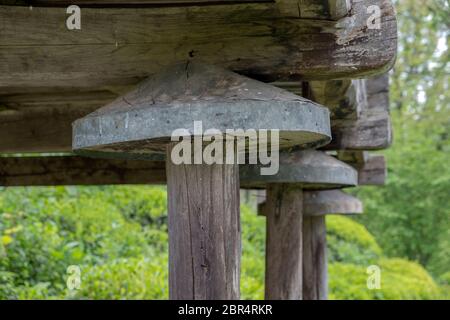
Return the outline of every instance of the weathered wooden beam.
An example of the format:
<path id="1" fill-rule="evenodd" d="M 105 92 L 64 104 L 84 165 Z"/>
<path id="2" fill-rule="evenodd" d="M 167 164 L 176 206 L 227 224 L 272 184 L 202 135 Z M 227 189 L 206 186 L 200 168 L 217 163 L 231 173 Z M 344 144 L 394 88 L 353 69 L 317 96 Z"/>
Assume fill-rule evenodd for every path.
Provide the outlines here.
<path id="1" fill-rule="evenodd" d="M 313 81 L 309 82 L 309 89 L 310 91 L 308 95 L 313 100 L 329 108 L 331 112 L 331 119 L 346 119 L 357 120 L 361 115 L 362 111 L 366 109 L 367 105 L 366 87 L 365 80 L 335 80 L 333 81 Z"/>
<path id="2" fill-rule="evenodd" d="M 359 111 L 356 119 L 342 119 L 335 119 L 332 123 L 333 141 L 324 149 L 337 150 L 376 150 L 388 148 L 392 142 L 392 129 L 389 111 L 389 76 L 387 74 L 358 82 L 348 89 L 345 95 L 349 95 L 354 96 L 357 102 L 352 105 L 358 105 Z M 337 108 L 338 112 L 344 112 L 345 108 Z M 318 95 L 319 99 L 323 99 L 323 95 Z M 325 82 L 325 84 L 330 83 L 337 83 L 335 82 Z M 342 92 L 340 95 L 342 102 Z M 326 101 L 328 104 L 333 102 Z"/>
<path id="3" fill-rule="evenodd" d="M 389 114 L 372 115 L 359 119 L 355 121 L 351 120 L 337 120 L 332 123 L 332 140 L 330 144 L 324 147 L 325 150 L 378 150 L 388 148 L 392 142 L 392 128 Z"/>
<path id="4" fill-rule="evenodd" d="M 41 6 L 48 7 L 66 7 L 70 5 L 77 5 L 86 8 L 107 8 L 114 7 L 127 8 L 131 7 L 164 6 L 196 5 L 208 5 L 226 3 L 241 3 L 264 2 L 269 2 L 272 0 L 0 0 L 0 5 L 28 6 L 41 7 Z"/>
<path id="5" fill-rule="evenodd" d="M 387 169 L 385 157 L 382 155 L 374 155 L 369 157 L 369 158 L 358 171 L 358 185 L 383 185 L 386 183 L 387 173 Z"/>
<path id="6" fill-rule="evenodd" d="M 288 184 L 270 184 L 267 189 L 267 196 L 266 209 L 267 217 L 266 230 L 267 230 L 266 239 L 265 298 L 269 300 L 302 300 L 302 232 L 301 234 L 303 215 L 303 193 L 301 189 L 293 188 Z"/>
<path id="7" fill-rule="evenodd" d="M 352 2 L 351 0 L 282 0 L 278 0 L 283 11 L 296 17 L 306 19 L 322 19 L 337 20 L 346 16 L 349 14 L 351 8 Z"/>
<path id="8" fill-rule="evenodd" d="M 279 8 L 288 0 L 281 0 L 276 2 L 239 4 L 128 9 L 113 8 L 97 9 L 88 8 L 82 9 L 82 30 L 72 31 L 66 30 L 67 13 L 59 8 L 35 7 L 0 6 L 0 19 L 2 23 L 0 59 L 0 87 L 67 87 L 95 88 L 122 84 L 135 84 L 140 80 L 159 71 L 162 67 L 184 59 L 199 60 L 223 66 L 254 78 L 267 81 L 345 78 L 361 77 L 383 72 L 392 66 L 396 53 L 396 25 L 394 8 L 389 0 L 372 0 L 354 1 L 351 14 L 337 21 L 294 18 Z M 374 4 L 380 6 L 382 13 L 380 30 L 367 29 L 366 22 L 369 17 L 366 7 Z"/>
<path id="9" fill-rule="evenodd" d="M 63 185 L 94 185 L 117 184 L 165 184 L 167 179 L 163 161 L 155 161 L 123 160 L 86 158 L 75 156 L 48 156 L 46 157 L 0 157 L 0 186 L 40 186 Z M 353 162 L 349 163 L 358 170 L 359 185 L 384 185 L 387 173 L 386 164 L 383 156 L 377 155 L 369 157 L 365 163 L 360 164 Z"/>
<path id="10" fill-rule="evenodd" d="M 138 161 L 122 160 L 108 159 L 110 160 L 88 158 L 73 156 L 51 156 L 49 157 L 0 157 L 0 186 L 46 186 L 69 185 L 98 185 L 121 184 L 166 184 L 166 172 L 164 162 Z"/>

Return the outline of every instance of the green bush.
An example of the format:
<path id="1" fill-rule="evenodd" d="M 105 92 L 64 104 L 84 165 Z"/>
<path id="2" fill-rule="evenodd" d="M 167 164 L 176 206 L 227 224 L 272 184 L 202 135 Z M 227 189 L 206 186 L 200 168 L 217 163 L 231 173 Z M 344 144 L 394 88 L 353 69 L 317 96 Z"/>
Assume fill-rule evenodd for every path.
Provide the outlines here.
<path id="1" fill-rule="evenodd" d="M 348 263 L 368 265 L 378 260 L 382 253 L 382 252 L 375 239 L 367 230 L 364 226 L 347 217 L 330 215 L 326 217 L 328 253 L 328 258 L 330 262 L 344 262 Z"/>
<path id="2" fill-rule="evenodd" d="M 122 187 L 89 187 L 15 188 L 0 190 L 0 299 L 167 299 L 167 209 L 165 188 L 139 187 Z M 336 299 L 429 299 L 435 297 L 448 298 L 448 275 L 441 276 L 444 289 L 440 290 L 423 268 L 414 263 L 397 259 L 383 259 L 380 247 L 364 226 L 347 217 L 327 216 L 330 286 L 330 297 Z M 249 206 L 241 205 L 242 244 L 241 295 L 242 299 L 264 299 L 265 243 L 265 219 L 258 216 Z M 378 264 L 382 270 L 382 290 L 368 290 L 366 284 L 367 278 L 366 267 L 372 264 Z M 70 292 L 67 288 L 67 268 L 71 265 L 78 265 L 81 269 L 81 290 Z"/>
<path id="3" fill-rule="evenodd" d="M 367 285 L 368 274 L 366 267 L 351 264 L 337 263 L 332 263 L 329 267 L 329 277 L 330 299 L 339 299 L 376 300 L 380 299 L 391 300 L 434 299 L 441 297 L 442 293 L 440 289 L 423 267 L 416 263 L 401 259 L 382 259 L 376 264 L 380 267 L 381 273 L 381 289 L 368 290 Z"/>
<path id="4" fill-rule="evenodd" d="M 81 290 L 72 293 L 66 291 L 66 297 L 70 298 L 85 299 L 168 299 L 168 294 L 167 255 L 160 255 L 156 257 L 121 259 L 105 264 L 93 266 L 87 266 L 82 269 L 82 277 Z"/>

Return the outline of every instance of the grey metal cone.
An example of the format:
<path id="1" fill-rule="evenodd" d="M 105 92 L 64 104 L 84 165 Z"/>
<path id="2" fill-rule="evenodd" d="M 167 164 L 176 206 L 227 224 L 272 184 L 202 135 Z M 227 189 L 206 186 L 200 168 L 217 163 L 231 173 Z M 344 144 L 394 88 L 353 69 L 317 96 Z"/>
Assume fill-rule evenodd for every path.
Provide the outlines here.
<path id="1" fill-rule="evenodd" d="M 327 108 L 282 89 L 248 78 L 218 67 L 191 62 L 175 65 L 141 83 L 135 90 L 117 99 L 104 107 L 73 123 L 73 149 L 77 154 L 134 159 L 154 159 L 154 155 L 163 153 L 174 130 L 184 128 L 193 133 L 194 121 L 202 121 L 204 130 L 213 128 L 224 132 L 228 129 L 249 129 L 262 130 L 278 129 L 280 136 L 280 149 L 294 146 L 307 147 L 316 147 L 328 143 L 331 138 L 329 112 Z"/>
<path id="2" fill-rule="evenodd" d="M 277 174 L 273 175 L 260 175 L 262 165 L 244 165 L 240 167 L 240 172 L 241 188 L 252 189 L 266 188 L 267 184 L 272 183 L 283 183 L 294 184 L 308 190 L 314 190 L 333 189 L 354 186 L 358 184 L 358 175 L 356 170 L 352 167 L 321 151 L 311 150 L 301 150 L 303 151 L 284 152 L 280 153 L 279 166 L 279 170 Z"/>

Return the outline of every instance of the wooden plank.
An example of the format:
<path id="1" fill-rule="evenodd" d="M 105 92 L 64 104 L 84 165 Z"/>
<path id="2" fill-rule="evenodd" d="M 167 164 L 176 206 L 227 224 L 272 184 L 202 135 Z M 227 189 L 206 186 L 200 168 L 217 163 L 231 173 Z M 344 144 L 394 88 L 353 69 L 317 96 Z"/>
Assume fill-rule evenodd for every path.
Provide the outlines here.
<path id="1" fill-rule="evenodd" d="M 312 217 L 304 217 L 303 224 L 303 300 L 327 300 L 328 283 L 327 276 L 327 262 L 326 233 L 325 216 L 316 216 Z"/>
<path id="2" fill-rule="evenodd" d="M 337 20 L 344 17 L 348 15 L 351 9 L 351 0 L 282 0 L 284 1 L 279 1 L 282 11 L 299 18 L 306 19 L 322 19 Z"/>
<path id="3" fill-rule="evenodd" d="M 369 153 L 370 152 L 361 150 L 357 151 L 341 150 L 337 152 L 337 158 L 342 161 L 350 164 L 353 166 L 357 169 L 361 169 L 366 161 L 370 158 Z"/>
<path id="4" fill-rule="evenodd" d="M 397 46 L 395 13 L 390 0 L 364 0 L 354 2 L 352 9 L 353 14 L 337 21 L 301 19 L 284 16 L 279 7 L 283 2 L 224 5 L 126 9 L 107 8 L 101 10 L 88 8 L 82 9 L 82 29 L 78 31 L 67 31 L 65 24 L 67 13 L 59 8 L 30 8 L 13 6 L 0 6 L 0 19 L 2 26 L 0 37 L 0 87 L 80 87 L 91 88 L 123 84 L 133 84 L 158 71 L 164 66 L 187 59 L 194 59 L 223 66 L 261 80 L 270 81 L 312 79 L 355 78 L 383 72 L 391 67 L 394 61 Z M 366 27 L 367 14 L 366 7 L 370 4 L 378 4 L 382 9 L 382 19 L 381 30 L 371 30 Z"/>
<path id="5" fill-rule="evenodd" d="M 358 96 L 357 103 L 360 109 L 359 116 L 355 119 L 351 120 L 347 119 L 335 119 L 332 124 L 333 141 L 324 149 L 333 150 L 376 150 L 388 148 L 392 142 L 392 129 L 389 111 L 389 76 L 387 74 L 372 78 L 359 83 L 355 88 L 357 88 L 355 95 Z M 337 108 L 341 111 L 345 109 Z"/>
<path id="6" fill-rule="evenodd" d="M 267 187 L 267 219 L 266 226 L 267 230 L 266 247 L 266 267 L 265 290 L 265 298 L 269 300 L 302 300 L 302 245 L 303 193 L 301 189 L 297 189 L 285 184 L 274 184 Z"/>
<path id="7" fill-rule="evenodd" d="M 309 96 L 312 100 L 322 105 L 326 106 L 331 110 L 331 119 L 348 119 L 355 120 L 359 118 L 362 112 L 366 107 L 367 101 L 365 80 L 335 80 L 333 81 L 315 81 L 309 82 L 309 87 L 310 91 Z"/>
<path id="8" fill-rule="evenodd" d="M 102 7 L 100 8 L 119 7 L 132 7 L 163 6 L 197 5 L 208 5 L 222 3 L 241 3 L 264 2 L 270 2 L 270 0 L 0 0 L 0 5 L 6 5 L 44 7 L 66 7 L 70 5 L 77 5 L 86 8 L 95 8 Z"/>
<path id="9" fill-rule="evenodd" d="M 72 138 L 72 122 L 86 115 L 95 110 L 97 106 L 86 106 L 79 108 L 45 107 L 40 107 L 23 110 L 16 110 L 8 108 L 0 111 L 0 153 L 6 153 L 50 152 L 71 152 Z"/>
<path id="10" fill-rule="evenodd" d="M 222 299 L 239 299 L 240 259 L 241 249 L 239 207 L 239 175 L 238 165 L 174 165 L 170 160 L 171 146 L 167 152 L 167 176 L 169 244 L 169 299 L 182 300 L 192 299 L 199 300 Z"/>
<path id="11" fill-rule="evenodd" d="M 121 184 L 166 184 L 166 172 L 164 162 L 137 161 L 94 159 L 75 156 L 51 156 L 49 157 L 0 157 L 0 186 L 46 186 L 69 185 L 98 185 Z"/>
<path id="12" fill-rule="evenodd" d="M 165 168 L 163 162 L 153 161 L 134 161 L 86 158 L 75 156 L 45 156 L 43 157 L 0 157 L 0 186 L 34 186 L 57 185 L 92 185 L 115 184 L 166 184 Z M 386 164 L 384 156 L 377 155 L 369 157 L 365 163 L 361 164 L 350 162 L 358 171 L 359 185 L 384 185 L 387 173 Z"/>
<path id="13" fill-rule="evenodd" d="M 387 169 L 385 157 L 381 155 L 373 155 L 365 162 L 361 169 L 358 170 L 358 185 L 384 185 L 386 181 L 387 175 Z"/>
<path id="14" fill-rule="evenodd" d="M 382 114 L 380 115 L 371 115 L 355 121 L 351 120 L 339 120 L 332 122 L 332 139 L 331 143 L 322 149 L 329 150 L 378 150 L 388 148 L 392 142 L 392 128 L 389 114 Z"/>

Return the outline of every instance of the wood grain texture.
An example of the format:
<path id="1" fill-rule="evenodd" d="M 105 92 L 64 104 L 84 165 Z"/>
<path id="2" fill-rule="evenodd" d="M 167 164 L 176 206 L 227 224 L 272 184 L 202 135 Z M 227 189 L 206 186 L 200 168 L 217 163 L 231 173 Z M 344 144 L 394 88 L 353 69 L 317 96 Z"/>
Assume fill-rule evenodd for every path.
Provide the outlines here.
<path id="1" fill-rule="evenodd" d="M 166 184 L 166 172 L 164 162 L 138 161 L 96 159 L 73 156 L 52 156 L 50 157 L 0 157 L 0 186 L 45 186 L 68 185 L 98 185 L 121 184 Z"/>
<path id="2" fill-rule="evenodd" d="M 59 8 L 37 7 L 30 11 L 28 7 L 0 6 L 0 19 L 2 23 L 0 59 L 0 87 L 78 87 L 91 88 L 123 84 L 132 84 L 159 71 L 161 67 L 186 59 L 193 59 L 219 65 L 264 81 L 350 78 L 366 76 L 383 72 L 391 67 L 395 59 L 397 44 L 396 25 L 394 8 L 389 0 L 363 0 L 353 2 L 352 14 L 336 21 L 326 20 L 304 19 L 286 16 L 280 8 L 284 1 L 227 5 L 126 9 L 114 8 L 98 9 L 86 8 L 82 10 L 82 28 L 78 31 L 67 31 L 65 24 L 67 13 Z M 382 10 L 381 30 L 369 30 L 366 25 L 367 15 L 366 8 L 369 4 L 378 4 Z"/>
<path id="3" fill-rule="evenodd" d="M 292 188 L 288 185 L 284 184 L 274 184 L 267 187 L 267 205 L 266 209 L 267 217 L 266 226 L 267 230 L 266 247 L 266 261 L 265 298 L 269 300 L 277 300 L 281 299 L 298 300 L 302 300 L 302 245 L 303 193 L 301 189 Z"/>
<path id="4" fill-rule="evenodd" d="M 369 158 L 358 171 L 358 185 L 384 185 L 386 181 L 387 177 L 387 167 L 385 157 L 382 155 L 374 155 L 369 157 Z"/>
<path id="5" fill-rule="evenodd" d="M 331 119 L 350 119 L 355 120 L 360 117 L 362 110 L 366 108 L 367 101 L 365 80 L 335 80 L 333 81 L 315 81 L 309 82 L 310 93 L 308 96 L 314 101 L 329 108 L 331 112 Z"/>
<path id="6" fill-rule="evenodd" d="M 327 286 L 328 288 L 327 271 L 326 238 L 326 233 L 325 216 L 318 216 L 314 217 L 304 217 L 303 226 L 303 300 L 327 300 Z"/>
<path id="7" fill-rule="evenodd" d="M 39 6 L 50 7 L 66 7 L 70 5 L 77 5 L 86 8 L 108 8 L 112 7 L 129 8 L 129 7 L 136 8 L 152 6 L 171 6 L 194 5 L 210 5 L 228 3 L 241 3 L 264 2 L 270 2 L 270 0 L 0 0 L 0 5 L 30 6 L 41 7 Z"/>
<path id="8" fill-rule="evenodd" d="M 380 76 L 371 78 L 363 81 L 358 84 L 356 93 L 359 109 L 359 116 L 355 119 L 337 119 L 332 122 L 333 141 L 324 149 L 339 150 L 377 150 L 389 148 L 392 143 L 392 128 L 389 110 L 389 76 L 386 74 Z"/>
<path id="9" fill-rule="evenodd" d="M 94 185 L 117 184 L 166 184 L 166 173 L 164 162 L 158 161 L 120 160 L 87 158 L 76 156 L 43 156 L 41 157 L 0 157 L 0 186 L 35 186 L 58 185 Z M 384 156 L 371 156 L 362 164 L 348 162 L 358 170 L 358 185 L 384 185 L 387 173 Z"/>
<path id="10" fill-rule="evenodd" d="M 199 300 L 222 299 L 239 299 L 240 263 L 241 248 L 239 206 L 239 178 L 237 165 L 173 165 L 170 160 L 166 162 L 167 172 L 169 247 L 169 293 L 170 299 L 192 299 Z M 170 159 L 171 145 L 168 146 L 168 159 Z"/>

